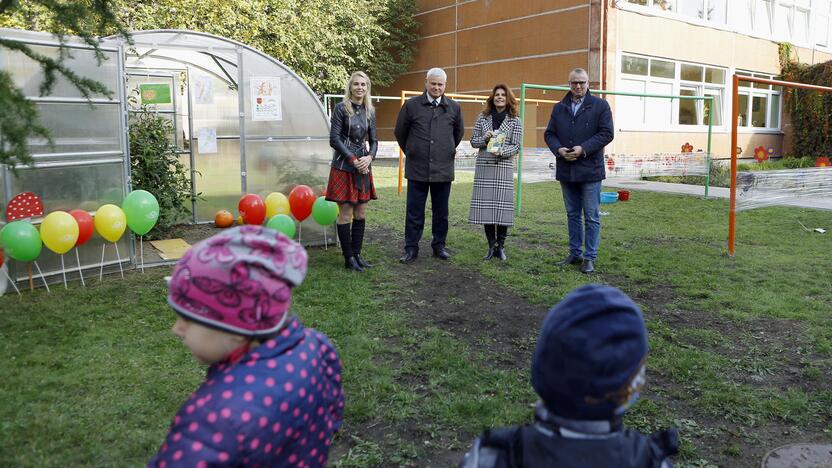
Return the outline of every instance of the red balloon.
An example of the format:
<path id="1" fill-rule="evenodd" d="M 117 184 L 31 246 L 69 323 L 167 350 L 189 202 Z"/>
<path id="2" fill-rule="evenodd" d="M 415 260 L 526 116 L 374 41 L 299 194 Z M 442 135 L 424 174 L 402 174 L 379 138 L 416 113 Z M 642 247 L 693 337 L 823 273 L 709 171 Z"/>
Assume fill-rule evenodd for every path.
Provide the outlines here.
<path id="1" fill-rule="evenodd" d="M 261 225 L 265 219 L 266 211 L 265 203 L 261 197 L 255 194 L 247 194 L 240 198 L 238 205 L 238 210 L 245 224 Z"/>
<path id="2" fill-rule="evenodd" d="M 78 209 L 68 212 L 76 221 L 79 227 L 79 235 L 75 245 L 76 247 L 84 244 L 90 239 L 94 231 L 94 221 L 92 216 L 87 211 L 79 209 Z"/>
<path id="3" fill-rule="evenodd" d="M 305 185 L 298 185 L 290 192 L 289 196 L 290 210 L 297 220 L 301 222 L 310 216 L 314 204 L 316 200 L 313 190 L 309 187 Z"/>
<path id="4" fill-rule="evenodd" d="M 4 262 L 4 252 L 1 248 L 0 251 L 0 266 L 1 268 Z"/>

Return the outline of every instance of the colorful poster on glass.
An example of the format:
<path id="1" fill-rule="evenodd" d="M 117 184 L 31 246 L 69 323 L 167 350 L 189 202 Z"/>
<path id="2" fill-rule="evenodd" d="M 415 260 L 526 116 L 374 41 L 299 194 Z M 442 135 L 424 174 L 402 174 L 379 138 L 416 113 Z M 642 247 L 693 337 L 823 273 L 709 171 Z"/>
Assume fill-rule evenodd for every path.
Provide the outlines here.
<path id="1" fill-rule="evenodd" d="M 251 121 L 278 121 L 282 120 L 282 110 L 280 81 L 280 77 L 251 77 Z"/>
<path id="2" fill-rule="evenodd" d="M 165 83 L 147 83 L 138 85 L 140 91 L 142 104 L 172 104 L 170 84 Z"/>

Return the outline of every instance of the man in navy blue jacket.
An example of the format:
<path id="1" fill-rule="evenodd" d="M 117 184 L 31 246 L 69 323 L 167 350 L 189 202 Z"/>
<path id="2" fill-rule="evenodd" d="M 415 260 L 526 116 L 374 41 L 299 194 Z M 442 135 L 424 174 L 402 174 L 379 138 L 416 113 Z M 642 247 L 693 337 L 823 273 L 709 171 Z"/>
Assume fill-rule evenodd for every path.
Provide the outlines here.
<path id="1" fill-rule="evenodd" d="M 601 181 L 605 178 L 604 147 L 614 139 L 612 114 L 607 102 L 590 94 L 588 87 L 589 79 L 586 70 L 576 68 L 569 75 L 570 92 L 554 106 L 544 137 L 549 148 L 556 157 L 556 179 L 560 181 L 568 220 L 569 254 L 559 265 L 580 264 L 582 273 L 593 273 L 600 239 L 600 201 Z"/>

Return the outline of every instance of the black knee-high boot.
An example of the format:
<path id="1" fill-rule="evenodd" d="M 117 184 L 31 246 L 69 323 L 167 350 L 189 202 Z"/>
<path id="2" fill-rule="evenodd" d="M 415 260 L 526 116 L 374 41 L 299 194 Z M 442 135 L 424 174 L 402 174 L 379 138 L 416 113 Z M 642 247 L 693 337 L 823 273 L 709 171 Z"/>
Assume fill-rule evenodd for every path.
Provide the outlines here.
<path id="1" fill-rule="evenodd" d="M 352 237 L 352 251 L 358 265 L 363 268 L 370 268 L 373 266 L 362 258 L 361 254 L 365 230 L 365 219 L 354 219 L 352 223 L 351 235 Z"/>
<path id="2" fill-rule="evenodd" d="M 347 224 L 336 224 L 337 231 L 341 246 L 343 255 L 345 259 L 345 268 L 360 272 L 364 271 L 363 270 L 356 260 L 353 252 L 351 234 L 351 226 L 348 222 Z"/>
<path id="3" fill-rule="evenodd" d="M 505 253 L 505 243 L 507 236 L 508 226 L 504 225 L 497 225 L 496 230 L 497 239 L 494 254 L 494 256 L 499 258 L 502 261 L 506 261 L 507 257 Z"/>
<path id="4" fill-rule="evenodd" d="M 483 258 L 483 260 L 490 260 L 494 256 L 495 252 L 496 237 L 495 224 L 485 224 L 484 229 L 488 244 L 488 250 L 486 254 Z"/>

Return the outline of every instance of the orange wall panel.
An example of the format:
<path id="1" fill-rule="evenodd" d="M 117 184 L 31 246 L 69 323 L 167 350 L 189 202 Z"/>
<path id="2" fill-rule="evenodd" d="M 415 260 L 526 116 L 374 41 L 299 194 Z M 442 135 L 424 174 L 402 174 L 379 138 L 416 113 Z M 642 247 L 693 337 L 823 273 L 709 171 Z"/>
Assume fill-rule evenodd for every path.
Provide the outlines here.
<path id="1" fill-rule="evenodd" d="M 588 23 L 586 19 L 587 9 L 581 9 L 509 22 L 458 32 L 459 65 L 513 57 L 544 54 L 553 52 L 588 49 Z"/>
<path id="2" fill-rule="evenodd" d="M 419 37 L 425 37 L 448 32 L 453 32 L 455 28 L 455 12 L 453 8 L 448 8 L 417 16 L 415 19 L 420 23 Z"/>
<path id="3" fill-rule="evenodd" d="M 417 48 L 414 59 L 414 63 L 410 66 L 410 70 L 427 70 L 433 67 L 451 67 L 454 63 L 454 54 L 455 39 L 453 34 L 417 40 Z"/>
<path id="4" fill-rule="evenodd" d="M 589 5 L 589 0 L 479 0 L 479 1 L 462 4 L 458 7 L 459 11 L 459 28 L 467 28 L 484 24 L 537 14 L 560 9 Z M 587 9 L 582 9 L 584 16 L 584 23 L 588 14 Z"/>
<path id="5" fill-rule="evenodd" d="M 428 11 L 443 7 L 455 5 L 455 0 L 416 0 L 417 11 L 422 12 Z"/>
<path id="6" fill-rule="evenodd" d="M 528 59 L 463 67 L 456 69 L 459 75 L 458 90 L 478 90 L 491 89 L 497 82 L 503 82 L 514 88 L 519 87 L 522 82 L 528 83 L 549 85 L 562 84 L 567 81 L 568 73 L 575 67 L 587 67 L 588 54 L 584 52 L 572 54 L 560 55 L 534 59 Z"/>

